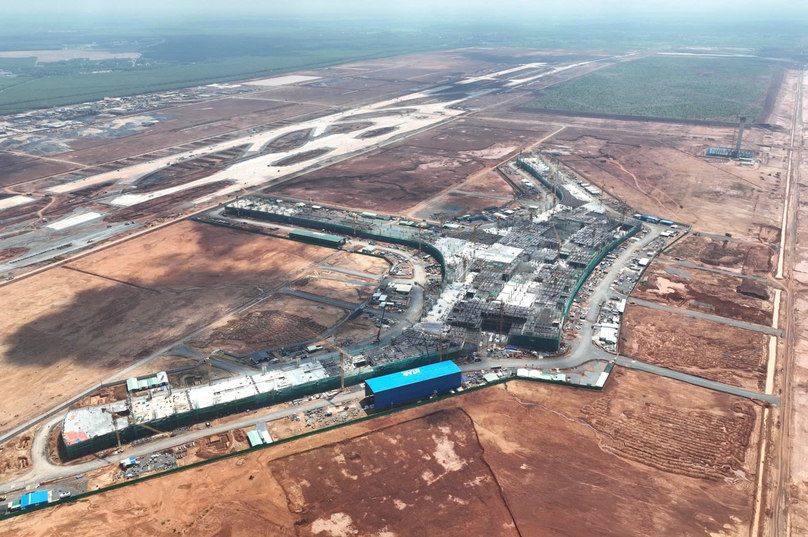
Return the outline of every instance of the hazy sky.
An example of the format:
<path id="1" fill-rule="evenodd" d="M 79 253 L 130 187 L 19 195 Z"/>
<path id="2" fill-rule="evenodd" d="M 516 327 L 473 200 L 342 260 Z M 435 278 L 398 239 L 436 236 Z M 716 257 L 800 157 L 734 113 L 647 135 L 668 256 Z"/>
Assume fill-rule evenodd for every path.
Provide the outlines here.
<path id="1" fill-rule="evenodd" d="M 48 18 L 58 13 L 78 13 L 113 16 L 126 14 L 146 18 L 168 12 L 181 13 L 191 17 L 211 14 L 236 16 L 253 15 L 268 16 L 286 14 L 306 15 L 333 14 L 348 17 L 367 15 L 377 16 L 381 15 L 427 17 L 433 14 L 452 14 L 466 18 L 495 15 L 499 18 L 511 17 L 516 21 L 525 16 L 560 18 L 571 22 L 583 18 L 612 18 L 620 16 L 636 19 L 651 17 L 663 19 L 669 15 L 696 20 L 706 14 L 714 15 L 723 13 L 735 20 L 749 18 L 750 23 L 759 18 L 792 20 L 796 18 L 808 19 L 808 0 L 802 0 L 510 0 L 116 0 L 29 0 L 15 2 L 3 1 L 3 12 L 8 15 L 12 14 Z"/>

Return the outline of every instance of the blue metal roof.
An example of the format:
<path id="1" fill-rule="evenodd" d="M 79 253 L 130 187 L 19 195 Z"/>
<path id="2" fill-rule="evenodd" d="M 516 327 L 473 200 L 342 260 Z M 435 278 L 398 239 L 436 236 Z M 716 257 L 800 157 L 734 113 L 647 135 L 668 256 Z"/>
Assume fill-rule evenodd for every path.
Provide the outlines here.
<path id="1" fill-rule="evenodd" d="M 43 491 L 39 491 L 26 494 L 21 497 L 21 507 L 23 508 L 48 502 L 48 491 L 47 490 Z"/>
<path id="2" fill-rule="evenodd" d="M 445 361 L 379 377 L 366 380 L 366 383 L 374 393 L 409 385 L 431 379 L 461 372 L 459 368 L 453 361 Z"/>

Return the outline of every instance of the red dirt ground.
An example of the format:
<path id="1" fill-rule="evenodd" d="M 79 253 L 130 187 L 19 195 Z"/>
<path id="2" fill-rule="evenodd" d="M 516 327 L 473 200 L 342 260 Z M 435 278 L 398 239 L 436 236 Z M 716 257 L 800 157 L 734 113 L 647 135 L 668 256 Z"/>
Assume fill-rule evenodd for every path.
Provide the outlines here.
<path id="1" fill-rule="evenodd" d="M 313 198 L 320 202 L 364 209 L 373 209 L 393 213 L 401 213 L 466 180 L 472 174 L 488 166 L 493 166 L 517 151 L 522 146 L 538 139 L 547 131 L 546 127 L 534 125 L 530 128 L 508 128 L 507 124 L 490 126 L 473 119 L 467 119 L 422 133 L 387 147 L 313 172 L 275 187 L 269 187 L 267 191 L 302 199 Z"/>
<path id="2" fill-rule="evenodd" d="M 0 298 L 0 308 L 7 315 L 0 338 L 0 374 L 5 380 L 4 396 L 0 401 L 0 430 L 4 430 L 65 400 L 74 394 L 221 318 L 235 308 L 251 301 L 262 292 L 283 286 L 332 254 L 335 250 L 187 221 L 183 221 L 99 252 L 68 264 L 4 286 Z"/>
<path id="3" fill-rule="evenodd" d="M 69 533 L 125 532 L 131 535 L 253 535 L 257 529 L 273 535 L 400 535 L 503 535 L 517 530 L 522 535 L 620 536 L 745 535 L 751 522 L 757 447 L 755 426 L 759 409 L 749 401 L 649 374 L 616 368 L 602 393 L 519 380 L 344 427 L 112 491 L 44 511 L 0 522 L 0 531 L 36 536 Z"/>
<path id="4" fill-rule="evenodd" d="M 663 259 L 679 259 L 688 261 L 694 265 L 731 271 L 751 275 L 764 276 L 772 270 L 777 253 L 770 247 L 762 244 L 729 240 L 722 240 L 706 237 L 695 236 L 691 234 L 678 241 L 667 253 L 662 255 Z"/>
<path id="5" fill-rule="evenodd" d="M 772 323 L 773 304 L 771 299 L 772 293 L 765 284 L 761 285 L 763 292 L 768 291 L 769 300 L 764 300 L 740 293 L 737 288 L 744 282 L 742 278 L 658 262 L 654 262 L 646 271 L 630 296 L 668 305 L 706 313 L 732 319 L 768 326 Z M 688 274 L 689 278 L 681 274 Z"/>
<path id="6" fill-rule="evenodd" d="M 0 151 L 0 187 L 8 186 L 33 180 L 55 174 L 64 173 L 78 168 L 79 166 L 47 159 L 8 153 Z M 26 191 L 22 188 L 21 192 Z"/>
<path id="7" fill-rule="evenodd" d="M 620 354 L 641 361 L 723 383 L 761 392 L 765 386 L 768 335 L 728 325 L 630 304 L 624 313 L 621 329 Z"/>

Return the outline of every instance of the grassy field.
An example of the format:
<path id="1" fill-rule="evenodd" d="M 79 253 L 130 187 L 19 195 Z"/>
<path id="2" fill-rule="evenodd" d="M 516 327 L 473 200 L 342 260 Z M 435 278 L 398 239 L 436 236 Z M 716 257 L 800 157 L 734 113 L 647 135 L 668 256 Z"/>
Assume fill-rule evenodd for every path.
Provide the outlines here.
<path id="1" fill-rule="evenodd" d="M 662 44 L 695 44 L 715 46 L 744 42 L 745 46 L 772 47 L 791 45 L 796 41 L 793 32 L 765 38 L 732 26 L 721 31 L 713 26 L 692 28 L 687 36 L 677 28 L 637 26 L 628 31 L 616 31 L 612 26 L 591 24 L 560 26 L 549 32 L 535 32 L 535 26 L 526 22 L 502 24 L 446 21 L 431 24 L 384 20 L 314 18 L 309 15 L 301 18 L 240 20 L 198 19 L 167 22 L 119 20 L 96 24 L 80 16 L 70 21 L 58 21 L 57 28 L 70 31 L 42 32 L 43 20 L 9 22 L 0 20 L 0 50 L 34 50 L 92 48 L 117 52 L 139 52 L 143 56 L 135 63 L 124 60 L 91 61 L 77 60 L 44 64 L 35 62 L 33 58 L 0 59 L 0 69 L 10 70 L 17 78 L 0 78 L 0 115 L 99 99 L 280 74 L 286 72 L 421 51 L 471 47 L 492 47 L 507 46 L 547 49 L 563 48 L 589 50 L 637 50 Z M 556 102 L 564 95 L 549 94 Z M 598 94 L 589 101 L 603 101 Z M 681 84 L 686 88 L 690 82 L 687 78 Z"/>
<path id="2" fill-rule="evenodd" d="M 31 109 L 71 104 L 127 95 L 161 91 L 199 85 L 271 75 L 297 70 L 326 66 L 377 56 L 366 51 L 340 50 L 320 53 L 276 56 L 225 58 L 218 60 L 187 64 L 162 65 L 151 68 L 102 73 L 79 73 L 60 76 L 22 76 L 0 79 L 0 115 L 16 113 Z"/>
<path id="3" fill-rule="evenodd" d="M 608 67 L 542 91 L 528 106 L 536 108 L 612 114 L 710 120 L 736 120 L 739 114 L 754 118 L 760 114 L 765 96 L 774 72 L 772 64 L 757 60 L 725 58 L 695 58 L 655 56 Z"/>

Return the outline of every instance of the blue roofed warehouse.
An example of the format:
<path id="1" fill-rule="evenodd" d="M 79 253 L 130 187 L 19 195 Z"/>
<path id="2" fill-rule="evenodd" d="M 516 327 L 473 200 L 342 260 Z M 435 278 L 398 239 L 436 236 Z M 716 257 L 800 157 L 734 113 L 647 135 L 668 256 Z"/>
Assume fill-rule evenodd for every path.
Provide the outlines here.
<path id="1" fill-rule="evenodd" d="M 450 361 L 446 361 L 366 380 L 366 396 L 373 396 L 375 410 L 433 395 L 435 393 L 444 393 L 461 386 L 461 372 L 457 365 Z"/>
<path id="2" fill-rule="evenodd" d="M 49 499 L 49 493 L 46 489 L 45 491 L 38 491 L 29 493 L 22 496 L 20 502 L 23 509 L 34 506 L 42 504 L 48 503 Z"/>

